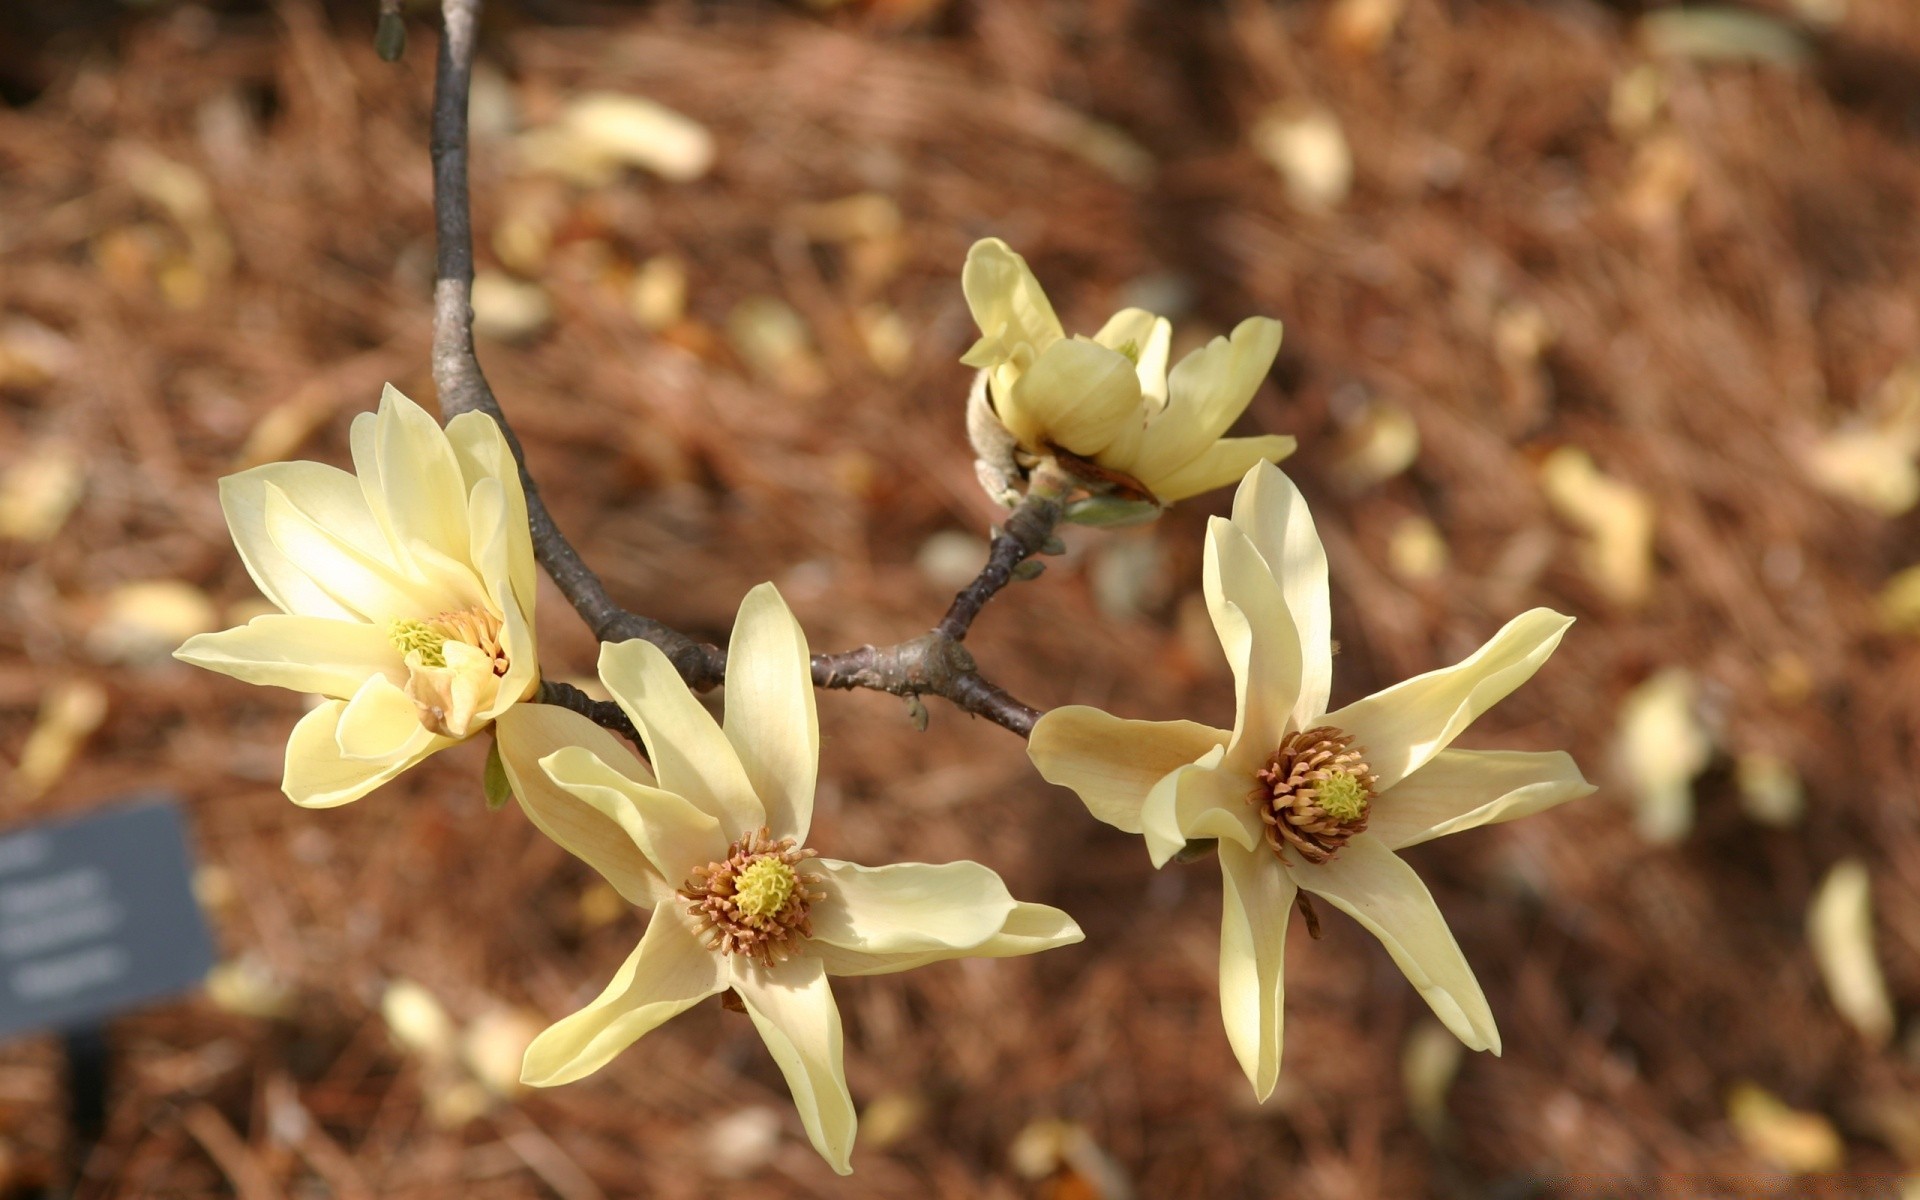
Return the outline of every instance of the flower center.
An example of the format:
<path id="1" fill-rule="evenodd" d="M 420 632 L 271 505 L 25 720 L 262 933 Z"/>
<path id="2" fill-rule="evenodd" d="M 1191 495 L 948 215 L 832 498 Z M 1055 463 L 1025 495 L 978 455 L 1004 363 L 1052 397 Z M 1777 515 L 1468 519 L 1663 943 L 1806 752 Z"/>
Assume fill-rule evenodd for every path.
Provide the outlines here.
<path id="1" fill-rule="evenodd" d="M 796 847 L 792 837 L 774 841 L 764 826 L 729 845 L 727 857 L 694 870 L 678 894 L 709 936 L 708 947 L 729 954 L 747 954 L 769 965 L 791 956 L 811 933 L 809 914 L 811 904 L 824 898 L 795 867 L 816 854 L 814 850 Z"/>
<path id="2" fill-rule="evenodd" d="M 506 674 L 510 664 L 502 639 L 503 621 L 485 609 L 476 607 L 460 611 L 444 612 L 426 620 L 396 619 L 387 625 L 389 640 L 405 658 L 408 674 L 406 692 L 415 704 L 423 727 L 440 736 L 465 737 L 473 731 L 478 714 L 492 706 L 498 695 L 498 679 Z"/>
<path id="3" fill-rule="evenodd" d="M 1267 841 L 1277 854 L 1290 847 L 1309 863 L 1325 863 L 1356 834 L 1365 830 L 1378 779 L 1364 759 L 1364 748 L 1354 745 L 1353 736 L 1329 725 L 1288 734 L 1256 775 L 1259 785 L 1249 796 L 1265 824 Z"/>

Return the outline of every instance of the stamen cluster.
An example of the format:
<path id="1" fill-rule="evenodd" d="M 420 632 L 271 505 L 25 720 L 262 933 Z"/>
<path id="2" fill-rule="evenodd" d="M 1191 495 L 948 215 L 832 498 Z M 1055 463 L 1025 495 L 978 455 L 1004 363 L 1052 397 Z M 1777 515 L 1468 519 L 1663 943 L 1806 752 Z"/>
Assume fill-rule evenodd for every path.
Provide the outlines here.
<path id="1" fill-rule="evenodd" d="M 1325 863 L 1356 834 L 1365 831 L 1378 780 L 1365 761 L 1364 748 L 1355 745 L 1353 736 L 1329 725 L 1288 734 L 1256 776 L 1261 786 L 1248 795 L 1266 825 L 1265 838 L 1277 854 L 1290 847 L 1310 863 Z"/>
<path id="2" fill-rule="evenodd" d="M 765 826 L 730 844 L 726 858 L 695 869 L 678 893 L 695 919 L 710 935 L 707 947 L 729 954 L 747 954 L 770 966 L 793 955 L 800 941 L 811 936 L 810 905 L 824 898 L 824 892 L 808 886 L 808 877 L 794 869 L 817 852 L 796 846 L 793 838 L 773 839 Z"/>
<path id="3" fill-rule="evenodd" d="M 389 639 L 403 655 L 419 651 L 421 665 L 433 668 L 445 668 L 444 644 L 449 641 L 461 642 L 481 650 L 492 658 L 494 675 L 505 675 L 509 665 L 501 637 L 502 621 L 481 606 L 464 610 L 444 612 L 428 620 L 394 620 L 388 627 Z"/>

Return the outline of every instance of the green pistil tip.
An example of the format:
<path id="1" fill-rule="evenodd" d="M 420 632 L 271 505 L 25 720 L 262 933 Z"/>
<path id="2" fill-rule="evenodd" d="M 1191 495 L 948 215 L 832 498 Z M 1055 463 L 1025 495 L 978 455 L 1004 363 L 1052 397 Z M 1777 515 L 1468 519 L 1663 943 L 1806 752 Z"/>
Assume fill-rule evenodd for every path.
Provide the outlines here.
<path id="1" fill-rule="evenodd" d="M 744 915 L 764 919 L 773 918 L 785 908 L 795 889 L 797 881 L 795 871 L 789 864 L 775 857 L 763 857 L 750 862 L 735 877 L 734 903 Z"/>
<path id="2" fill-rule="evenodd" d="M 1315 786 L 1315 801 L 1327 814 L 1342 822 L 1357 821 L 1366 811 L 1368 799 L 1365 788 L 1359 779 L 1346 771 L 1333 771 Z"/>
<path id="3" fill-rule="evenodd" d="M 1130 339 L 1117 348 L 1118 352 L 1137 365 L 1140 357 L 1141 349 L 1137 341 Z"/>
<path id="4" fill-rule="evenodd" d="M 426 622 L 415 620 L 396 619 L 389 623 L 388 632 L 390 641 L 403 656 L 415 651 L 419 652 L 422 666 L 430 667 L 446 667 L 442 646 L 446 639 L 444 634 L 436 630 Z"/>

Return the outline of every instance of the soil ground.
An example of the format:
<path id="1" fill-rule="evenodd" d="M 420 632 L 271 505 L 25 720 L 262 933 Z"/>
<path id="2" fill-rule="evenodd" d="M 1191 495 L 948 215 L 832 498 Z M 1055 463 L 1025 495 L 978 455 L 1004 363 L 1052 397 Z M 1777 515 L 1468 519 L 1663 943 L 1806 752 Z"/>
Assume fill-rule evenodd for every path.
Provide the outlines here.
<path id="1" fill-rule="evenodd" d="M 1088 941 L 1049 955 L 844 982 L 847 1072 L 866 1116 L 852 1178 L 837 1180 L 806 1146 L 776 1070 L 747 1021 L 713 1004 L 686 1014 L 584 1083 L 476 1105 L 460 1068 L 400 1050 L 379 1013 L 392 979 L 423 984 L 463 1027 L 504 1011 L 550 1021 L 598 992 L 643 926 L 515 812 L 484 809 L 477 744 L 444 754 L 360 804 L 308 813 L 278 793 L 281 746 L 302 700 L 132 653 L 101 632 L 116 586 L 164 578 L 204 591 L 224 625 L 258 600 L 225 535 L 214 484 L 252 452 L 346 462 L 346 427 L 388 380 L 427 403 L 432 253 L 426 127 L 435 36 L 422 18 L 399 65 L 373 54 L 371 5 L 21 6 L 0 43 L 0 469 L 68 451 L 82 464 L 83 498 L 53 539 L 0 542 L 0 753 L 17 762 L 51 692 L 78 679 L 104 689 L 106 719 L 51 788 L 6 783 L 4 823 L 85 810 L 157 784 L 186 798 L 223 954 L 283 992 L 269 1017 L 195 998 L 119 1021 L 109 1125 L 78 1194 L 89 1197 L 1405 1197 L 1893 1195 L 1920 1163 L 1920 1071 L 1911 1040 L 1874 1044 L 1837 1015 L 1805 938 L 1807 904 L 1832 865 L 1856 858 L 1872 873 L 1877 955 L 1900 1013 L 1920 1002 L 1920 646 L 1883 630 L 1874 597 L 1920 554 L 1920 528 L 1814 486 L 1806 451 L 1833 430 L 1879 419 L 1885 383 L 1920 352 L 1920 10 L 1905 0 L 1852 0 L 1836 25 L 1802 27 L 1798 64 L 1655 55 L 1641 4 L 1087 1 L 515 7 L 485 27 L 473 177 L 483 266 L 544 289 L 551 323 L 480 352 L 561 523 L 629 607 L 716 639 L 747 587 L 776 580 L 819 650 L 898 640 L 930 625 L 953 588 L 929 538 L 988 527 L 960 425 L 970 327 L 956 277 L 971 240 L 998 234 L 1027 255 L 1075 330 L 1136 299 L 1175 314 L 1184 344 L 1259 312 L 1287 323 L 1279 365 L 1242 424 L 1300 437 L 1290 471 L 1312 499 L 1334 572 L 1338 703 L 1459 657 L 1520 609 L 1545 603 L 1580 619 L 1547 668 L 1472 730 L 1471 745 L 1571 749 L 1602 790 L 1556 812 L 1411 851 L 1487 990 L 1506 1046 L 1410 1091 L 1403 1070 L 1434 1055 L 1427 1010 L 1371 936 L 1334 913 L 1321 940 L 1291 938 L 1284 1082 L 1256 1106 L 1222 1036 L 1216 1000 L 1218 875 L 1210 861 L 1153 872 L 1139 846 L 1033 776 L 1017 738 L 935 703 L 925 733 L 886 695 L 823 695 L 824 775 L 816 844 L 853 861 L 977 859 L 1082 920 Z M 1221 492 L 1131 534 L 1075 534 L 1069 554 L 989 607 L 969 643 L 990 675 L 1029 703 L 1228 722 L 1233 692 L 1198 605 L 1200 533 Z M 516 167 L 516 138 L 589 89 L 642 93 L 702 122 L 719 147 L 712 173 L 679 185 L 628 172 L 588 187 Z M 1691 670 L 1714 747 L 1686 839 L 1654 845 L 1635 832 L 1633 781 L 1611 750 L 1628 691 L 1666 666 Z M 1588 569 L 1585 534 L 1547 501 L 1541 468 L 1567 445 L 1652 502 L 1651 583 Z M 64 1136 L 56 1044 L 33 1038 L 0 1049 L 0 1191 L 25 1196 L 57 1173 Z M 1316 212 L 1257 150 L 1264 116 L 1327 113 L 1352 151 L 1351 191 Z M 1734 762 L 1765 753 L 1805 780 L 1805 816 L 1770 827 L 1743 808 Z M 594 644 L 550 586 L 540 595 L 543 664 L 561 677 L 591 674 Z M 666 255 L 685 268 L 685 314 L 636 317 L 635 273 Z M 1750 1082 L 1806 1115 L 1786 1132 L 1737 1128 L 1727 1097 Z M 769 311 L 797 313 L 801 349 L 754 354 Z M 1824 1174 L 1792 1175 L 1792 1131 L 1812 1137 Z M 1395 437 L 1410 417 L 1419 453 L 1383 480 Z"/>

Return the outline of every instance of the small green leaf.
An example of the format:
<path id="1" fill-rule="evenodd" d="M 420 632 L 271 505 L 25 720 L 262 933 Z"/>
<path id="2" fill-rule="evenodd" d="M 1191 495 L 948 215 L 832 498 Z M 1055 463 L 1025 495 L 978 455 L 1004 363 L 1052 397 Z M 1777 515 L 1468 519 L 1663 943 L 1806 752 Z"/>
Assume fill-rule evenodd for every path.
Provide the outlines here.
<path id="1" fill-rule="evenodd" d="M 1160 506 L 1150 501 L 1135 501 L 1113 496 L 1094 496 L 1072 502 L 1066 506 L 1064 519 L 1070 522 L 1097 527 L 1120 527 L 1142 524 L 1157 518 L 1163 510 Z"/>
<path id="2" fill-rule="evenodd" d="M 1046 564 L 1034 559 L 1028 559 L 1016 565 L 1012 570 L 1011 574 L 1013 579 L 1023 581 L 1032 580 L 1044 572 Z"/>
<path id="3" fill-rule="evenodd" d="M 487 807 L 491 811 L 496 811 L 503 807 L 512 796 L 511 787 L 501 757 L 497 738 L 490 745 L 483 773 L 483 783 Z"/>

